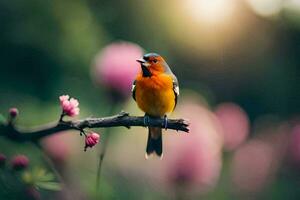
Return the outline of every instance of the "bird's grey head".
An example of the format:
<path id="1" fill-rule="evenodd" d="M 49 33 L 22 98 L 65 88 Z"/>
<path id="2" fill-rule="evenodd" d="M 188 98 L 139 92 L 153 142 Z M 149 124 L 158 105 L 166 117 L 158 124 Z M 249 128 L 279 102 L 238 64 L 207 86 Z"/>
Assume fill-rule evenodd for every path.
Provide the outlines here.
<path id="1" fill-rule="evenodd" d="M 155 53 L 147 53 L 141 59 L 137 60 L 141 65 L 143 73 L 143 76 L 147 77 L 151 77 L 152 75 L 151 71 L 169 72 L 170 72 L 170 69 L 168 65 L 164 59 L 159 54 Z"/>

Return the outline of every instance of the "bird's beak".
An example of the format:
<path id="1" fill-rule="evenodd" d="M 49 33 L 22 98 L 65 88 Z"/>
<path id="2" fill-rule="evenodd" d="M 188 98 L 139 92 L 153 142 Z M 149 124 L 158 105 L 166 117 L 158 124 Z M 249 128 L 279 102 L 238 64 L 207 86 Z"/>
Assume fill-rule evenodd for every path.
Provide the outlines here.
<path id="1" fill-rule="evenodd" d="M 147 62 L 145 60 L 141 58 L 142 59 L 137 59 L 136 61 L 142 64 Z"/>
<path id="2" fill-rule="evenodd" d="M 150 63 L 142 58 L 135 61 L 139 62 L 141 65 L 142 66 L 146 67 L 150 66 Z"/>

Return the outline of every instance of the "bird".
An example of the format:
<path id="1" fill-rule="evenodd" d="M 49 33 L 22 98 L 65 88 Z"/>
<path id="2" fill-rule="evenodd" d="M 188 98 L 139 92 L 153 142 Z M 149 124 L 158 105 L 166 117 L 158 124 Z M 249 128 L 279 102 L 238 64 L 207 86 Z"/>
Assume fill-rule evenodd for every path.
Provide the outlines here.
<path id="1" fill-rule="evenodd" d="M 171 70 L 169 66 L 162 56 L 156 53 L 147 53 L 141 58 L 136 61 L 140 63 L 141 69 L 136 76 L 132 86 L 132 96 L 135 101 L 140 109 L 145 112 L 144 121 L 145 126 L 148 126 L 148 138 L 145 157 L 148 158 L 150 155 L 155 154 L 161 158 L 163 157 L 162 128 L 154 127 L 149 126 L 149 117 L 158 118 L 164 118 L 164 126 L 167 130 L 167 114 L 169 114 L 174 110 L 176 106 L 179 93 L 179 84 L 177 78 Z"/>

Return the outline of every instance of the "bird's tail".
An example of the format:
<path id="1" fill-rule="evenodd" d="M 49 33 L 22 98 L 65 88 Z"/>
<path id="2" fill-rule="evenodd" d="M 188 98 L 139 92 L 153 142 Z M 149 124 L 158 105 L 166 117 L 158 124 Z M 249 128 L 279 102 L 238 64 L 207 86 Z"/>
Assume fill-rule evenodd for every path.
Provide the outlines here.
<path id="1" fill-rule="evenodd" d="M 153 127 L 149 127 L 149 131 L 147 144 L 146 151 L 146 157 L 154 153 L 158 156 L 162 158 L 162 130 L 161 128 Z"/>

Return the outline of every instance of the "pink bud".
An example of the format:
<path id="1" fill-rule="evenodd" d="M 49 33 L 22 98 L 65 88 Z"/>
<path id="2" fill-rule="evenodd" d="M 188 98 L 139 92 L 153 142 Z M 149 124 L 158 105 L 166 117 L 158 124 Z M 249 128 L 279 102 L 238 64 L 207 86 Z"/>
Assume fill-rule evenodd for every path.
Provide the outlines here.
<path id="1" fill-rule="evenodd" d="M 9 110 L 9 114 L 11 118 L 15 118 L 18 114 L 19 112 L 17 108 L 10 108 Z"/>
<path id="2" fill-rule="evenodd" d="M 78 100 L 73 98 L 69 99 L 70 98 L 69 95 L 63 95 L 59 97 L 60 100 L 60 104 L 64 114 L 69 116 L 72 117 L 79 115 L 79 112 L 80 110 L 78 106 L 79 106 L 79 104 Z"/>
<path id="3" fill-rule="evenodd" d="M 18 155 L 14 157 L 13 157 L 11 162 L 12 166 L 13 169 L 17 170 L 21 170 L 27 168 L 29 164 L 29 158 L 28 160 L 27 156 L 23 155 Z"/>
<path id="4" fill-rule="evenodd" d="M 6 161 L 6 156 L 4 154 L 0 154 L 0 167 L 4 166 Z"/>
<path id="5" fill-rule="evenodd" d="M 99 142 L 100 136 L 100 135 L 94 132 L 92 132 L 86 136 L 85 141 L 85 146 L 84 151 L 85 149 L 85 152 L 88 147 L 92 148 L 94 146 Z"/>

